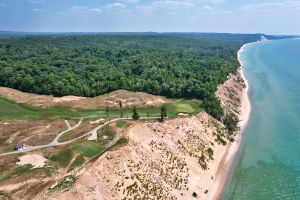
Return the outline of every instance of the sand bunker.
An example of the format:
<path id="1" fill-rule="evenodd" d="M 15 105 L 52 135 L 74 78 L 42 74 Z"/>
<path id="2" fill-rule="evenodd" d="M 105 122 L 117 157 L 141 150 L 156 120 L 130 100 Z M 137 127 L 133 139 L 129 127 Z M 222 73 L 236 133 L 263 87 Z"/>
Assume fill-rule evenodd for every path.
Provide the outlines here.
<path id="1" fill-rule="evenodd" d="M 23 165 L 30 164 L 34 167 L 32 168 L 40 168 L 44 166 L 46 161 L 48 160 L 41 155 L 35 154 L 31 154 L 33 155 L 25 155 L 18 158 L 20 161 L 16 163 L 17 165 L 21 166 Z"/>

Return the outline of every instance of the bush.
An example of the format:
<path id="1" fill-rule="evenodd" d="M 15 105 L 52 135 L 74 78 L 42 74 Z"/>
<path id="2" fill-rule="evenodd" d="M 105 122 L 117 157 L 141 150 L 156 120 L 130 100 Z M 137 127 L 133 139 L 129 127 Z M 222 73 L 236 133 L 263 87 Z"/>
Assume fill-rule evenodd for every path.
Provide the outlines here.
<path id="1" fill-rule="evenodd" d="M 193 192 L 192 195 L 194 198 L 198 198 L 196 197 L 198 196 L 196 192 Z"/>
<path id="2" fill-rule="evenodd" d="M 222 108 L 221 105 L 220 101 L 217 97 L 213 96 L 208 96 L 210 97 L 205 98 L 203 102 L 203 105 L 207 113 L 208 113 L 215 118 L 219 120 L 221 120 L 222 117 L 224 113 Z"/>
<path id="3" fill-rule="evenodd" d="M 140 117 L 137 111 L 136 107 L 133 107 L 133 113 L 132 118 L 135 120 L 139 119 Z"/>
<path id="4" fill-rule="evenodd" d="M 228 114 L 224 117 L 223 122 L 230 134 L 232 134 L 236 129 L 238 125 L 238 121 L 239 121 L 237 116 L 235 114 L 231 113 L 229 114 Z"/>

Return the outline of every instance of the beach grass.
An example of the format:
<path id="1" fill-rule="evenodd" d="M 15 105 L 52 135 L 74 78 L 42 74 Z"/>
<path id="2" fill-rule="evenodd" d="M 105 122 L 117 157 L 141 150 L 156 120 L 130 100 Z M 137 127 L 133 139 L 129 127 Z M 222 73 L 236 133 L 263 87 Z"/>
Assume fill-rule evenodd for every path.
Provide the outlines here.
<path id="1" fill-rule="evenodd" d="M 80 156 L 77 156 L 70 166 L 68 170 L 68 172 L 69 172 L 83 165 L 85 161 L 85 159 L 82 155 L 78 155 Z"/>

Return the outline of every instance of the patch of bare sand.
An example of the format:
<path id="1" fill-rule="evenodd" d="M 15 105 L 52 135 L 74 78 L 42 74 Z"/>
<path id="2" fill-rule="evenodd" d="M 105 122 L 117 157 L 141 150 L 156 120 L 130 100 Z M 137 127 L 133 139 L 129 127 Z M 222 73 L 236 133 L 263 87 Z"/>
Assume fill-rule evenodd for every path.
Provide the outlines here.
<path id="1" fill-rule="evenodd" d="M 92 98 L 73 96 L 55 97 L 48 95 L 40 95 L 29 93 L 23 92 L 10 88 L 4 87 L 0 87 L 0 95 L 20 103 L 25 103 L 29 104 L 33 106 L 47 108 L 47 107 L 60 106 L 72 108 L 89 109 L 96 109 L 100 107 L 107 107 L 105 106 L 114 107 L 119 107 L 119 102 L 122 101 L 123 107 L 130 106 L 158 106 L 163 104 L 167 101 L 162 97 L 153 95 L 141 92 L 132 92 L 124 90 L 119 90 L 103 95 Z"/>
<path id="2" fill-rule="evenodd" d="M 24 155 L 18 158 L 19 160 L 20 161 L 16 163 L 17 165 L 22 166 L 27 164 L 31 164 L 33 167 L 34 168 L 40 168 L 44 166 L 46 161 L 48 160 L 41 155 L 37 154 L 26 154 L 28 155 Z"/>

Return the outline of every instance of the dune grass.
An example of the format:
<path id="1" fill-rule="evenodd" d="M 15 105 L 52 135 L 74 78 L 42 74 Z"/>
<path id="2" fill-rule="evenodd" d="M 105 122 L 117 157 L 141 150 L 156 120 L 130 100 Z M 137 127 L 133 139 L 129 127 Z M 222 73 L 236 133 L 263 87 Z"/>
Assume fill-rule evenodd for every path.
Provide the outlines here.
<path id="1" fill-rule="evenodd" d="M 31 169 L 32 169 L 33 166 L 30 164 L 25 164 L 27 165 L 20 166 L 15 169 L 14 170 L 7 173 L 2 173 L 4 174 L 0 175 L 0 180 L 6 179 L 13 178 L 17 176 L 21 175 L 25 173 Z"/>
<path id="2" fill-rule="evenodd" d="M 76 177 L 72 175 L 69 175 L 65 177 L 59 182 L 52 187 L 49 188 L 50 193 L 51 192 L 62 191 L 69 188 L 73 186 L 77 178 Z"/>
<path id="3" fill-rule="evenodd" d="M 119 139 L 116 143 L 109 147 L 111 148 L 108 149 L 113 150 L 126 145 L 128 143 L 128 139 L 124 137 L 123 137 Z"/>
<path id="4" fill-rule="evenodd" d="M 80 156 L 77 156 L 70 166 L 68 170 L 68 172 L 69 172 L 83 165 L 85 161 L 85 159 L 82 155 L 78 155 Z"/>
<path id="5" fill-rule="evenodd" d="M 127 124 L 127 122 L 122 120 L 120 120 L 115 123 L 118 128 L 122 128 L 126 126 Z"/>

